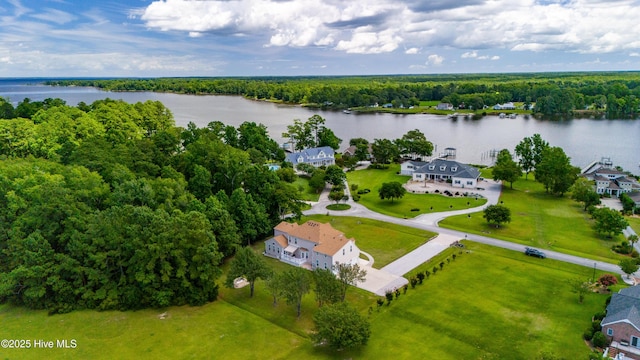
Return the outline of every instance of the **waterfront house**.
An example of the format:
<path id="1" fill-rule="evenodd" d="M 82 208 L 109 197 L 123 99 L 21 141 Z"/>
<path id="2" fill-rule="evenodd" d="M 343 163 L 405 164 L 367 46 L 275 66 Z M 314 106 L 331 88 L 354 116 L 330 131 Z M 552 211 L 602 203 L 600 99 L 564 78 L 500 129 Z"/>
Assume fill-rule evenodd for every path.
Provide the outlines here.
<path id="1" fill-rule="evenodd" d="M 331 147 L 325 146 L 326 147 L 311 148 L 303 150 L 298 152 L 287 154 L 286 159 L 289 162 L 293 164 L 294 168 L 299 164 L 304 163 L 309 164 L 315 167 L 327 166 L 335 164 L 335 155 L 334 151 Z"/>
<path id="2" fill-rule="evenodd" d="M 282 222 L 274 228 L 274 236 L 265 242 L 265 248 L 264 255 L 272 257 L 289 264 L 313 270 L 317 268 L 334 270 L 336 263 L 357 265 L 360 254 L 360 251 L 353 238 L 348 238 L 341 232 L 335 229 L 329 224 L 311 220 L 302 224 Z"/>
<path id="3" fill-rule="evenodd" d="M 640 184 L 634 179 L 629 178 L 627 174 L 613 167 L 613 164 L 611 160 L 607 158 L 603 158 L 598 162 L 593 163 L 582 172 L 582 176 L 594 182 L 596 192 L 601 195 L 607 194 L 611 196 L 619 197 L 623 193 L 629 193 L 640 190 Z"/>
<path id="4" fill-rule="evenodd" d="M 516 108 L 516 107 L 512 102 L 508 102 L 503 104 L 498 104 L 494 105 L 493 109 L 496 110 L 515 110 Z"/>
<path id="5" fill-rule="evenodd" d="M 454 108 L 454 106 L 450 103 L 440 103 L 436 105 L 436 110 L 453 110 Z"/>
<path id="6" fill-rule="evenodd" d="M 601 321 L 602 331 L 610 342 L 609 355 L 616 355 L 622 353 L 625 359 L 640 359 L 640 286 L 634 286 L 622 289 L 617 293 L 613 294 L 610 302 L 606 309 L 606 317 Z"/>
<path id="7" fill-rule="evenodd" d="M 401 164 L 400 175 L 411 175 L 413 181 L 446 181 L 450 180 L 453 187 L 466 188 L 476 188 L 480 174 L 479 170 L 472 166 L 451 160 L 439 159 L 435 159 L 429 162 L 413 161 L 407 161 Z"/>

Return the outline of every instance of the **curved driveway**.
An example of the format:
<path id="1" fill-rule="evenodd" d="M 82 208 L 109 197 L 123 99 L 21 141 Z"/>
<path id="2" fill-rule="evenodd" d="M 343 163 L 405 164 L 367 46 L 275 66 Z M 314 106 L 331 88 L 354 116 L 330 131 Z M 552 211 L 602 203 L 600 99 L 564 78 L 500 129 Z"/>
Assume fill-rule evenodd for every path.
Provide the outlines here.
<path id="1" fill-rule="evenodd" d="M 326 188 L 322 193 L 318 202 L 312 204 L 312 209 L 302 212 L 306 215 L 319 214 L 335 216 L 350 216 L 367 218 L 427 230 L 441 234 L 440 235 L 381 269 L 396 276 L 401 276 L 405 274 L 445 249 L 451 242 L 460 239 L 464 239 L 520 252 L 524 252 L 525 245 L 518 244 L 481 235 L 471 234 L 460 231 L 438 227 L 438 222 L 446 217 L 482 211 L 485 207 L 498 203 L 501 191 L 501 182 L 485 181 L 485 196 L 488 201 L 483 206 L 460 210 L 419 215 L 412 219 L 402 219 L 382 214 L 372 211 L 360 204 L 353 201 L 350 195 L 347 202 L 352 208 L 342 211 L 327 211 L 326 206 L 332 203 L 328 198 L 328 192 Z M 570 255 L 545 249 L 544 251 L 548 258 L 593 268 L 619 274 L 624 274 L 618 265 Z M 367 284 L 367 286 L 357 285 L 380 295 L 384 295 L 384 291 L 391 289 L 381 284 Z M 398 282 L 394 281 L 392 285 L 398 287 Z M 345 190 L 349 194 L 348 185 Z"/>

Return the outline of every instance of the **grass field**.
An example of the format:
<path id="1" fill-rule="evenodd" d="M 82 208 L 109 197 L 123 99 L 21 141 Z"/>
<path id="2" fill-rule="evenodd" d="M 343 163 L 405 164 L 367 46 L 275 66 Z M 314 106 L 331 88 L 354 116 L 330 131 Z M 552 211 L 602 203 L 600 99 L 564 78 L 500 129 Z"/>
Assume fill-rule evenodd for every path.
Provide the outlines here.
<path id="1" fill-rule="evenodd" d="M 372 192 L 361 195 L 360 203 L 369 209 L 383 214 L 400 218 L 412 218 L 425 213 L 455 210 L 471 207 L 480 206 L 487 202 L 485 199 L 466 198 L 460 197 L 452 198 L 443 195 L 427 194 L 417 194 L 407 193 L 402 199 L 386 200 L 381 200 L 378 194 L 378 190 L 383 183 L 396 181 L 404 184 L 410 177 L 395 174 L 400 170 L 400 165 L 396 164 L 391 164 L 388 169 L 370 169 L 347 172 L 347 178 L 350 185 L 357 184 L 359 190 L 368 189 Z M 413 212 L 412 209 L 419 209 Z"/>
<path id="2" fill-rule="evenodd" d="M 570 199 L 568 195 L 561 197 L 545 193 L 542 185 L 534 181 L 531 174 L 527 180 L 522 179 L 514 183 L 514 188 L 504 187 L 500 200 L 511 210 L 511 222 L 497 229 L 488 225 L 481 212 L 473 214 L 469 217 L 465 215 L 447 218 L 439 223 L 441 226 L 493 237 L 540 248 L 556 250 L 561 252 L 578 256 L 618 263 L 622 256 L 611 251 L 611 246 L 623 240 L 623 236 L 619 235 L 613 240 L 606 240 L 597 235 L 593 228 L 593 224 L 588 213 L 583 211 L 581 204 Z"/>
<path id="3" fill-rule="evenodd" d="M 405 254 L 413 250 L 438 234 L 432 232 L 378 221 L 370 219 L 338 216 L 334 217 L 323 215 L 314 215 L 312 216 L 304 216 L 300 221 L 314 220 L 325 223 L 330 222 L 333 227 L 338 230 L 344 232 L 347 237 L 355 239 L 357 244 L 360 249 L 370 254 L 374 257 L 374 268 L 380 268 L 399 258 Z"/>
<path id="4" fill-rule="evenodd" d="M 318 202 L 320 194 L 313 191 L 309 186 L 309 179 L 305 177 L 301 177 L 299 176 L 293 184 L 296 188 L 300 190 L 301 199 L 305 201 L 309 201 Z"/>
<path id="5" fill-rule="evenodd" d="M 543 352 L 555 354 L 559 359 L 584 359 L 589 350 L 581 339 L 582 331 L 590 324 L 590 316 L 603 308 L 605 295 L 589 294 L 582 305 L 578 303 L 576 294 L 572 293 L 567 282 L 576 278 L 584 279 L 591 277 L 591 269 L 554 261 L 530 258 L 516 252 L 470 243 L 467 250 L 435 275 L 390 304 L 370 313 L 372 334 L 368 345 L 359 350 L 336 352 L 313 346 L 307 335 L 311 330 L 311 314 L 317 307 L 311 294 L 305 296 L 301 318 L 296 320 L 294 308 L 281 302 L 274 308 L 262 282 L 257 282 L 255 298 L 249 298 L 247 289 L 221 289 L 220 300 L 201 307 L 172 307 L 167 309 L 120 312 L 77 311 L 69 314 L 48 316 L 45 311 L 30 311 L 5 305 L 0 306 L 1 337 L 19 339 L 76 339 L 76 349 L 2 349 L 2 359 L 137 358 L 171 359 L 180 358 L 207 359 L 213 358 L 236 359 L 452 359 L 535 359 Z M 349 300 L 367 317 L 369 307 L 376 308 L 374 295 L 352 287 L 347 294 Z M 165 320 L 158 316 L 166 312 Z"/>

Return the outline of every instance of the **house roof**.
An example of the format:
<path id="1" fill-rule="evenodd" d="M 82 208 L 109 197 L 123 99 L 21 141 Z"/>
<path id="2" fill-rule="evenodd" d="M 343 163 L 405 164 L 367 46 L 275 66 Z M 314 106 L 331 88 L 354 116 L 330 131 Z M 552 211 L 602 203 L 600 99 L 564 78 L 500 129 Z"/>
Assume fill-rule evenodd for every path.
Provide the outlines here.
<path id="1" fill-rule="evenodd" d="M 277 235 L 279 236 L 275 236 L 274 239 L 281 247 L 285 248 L 288 244 L 287 238 L 282 235 Z"/>
<path id="2" fill-rule="evenodd" d="M 619 322 L 627 322 L 633 325 L 636 329 L 640 330 L 640 286 L 633 286 L 621 290 L 617 293 L 613 294 L 610 302 L 606 309 L 607 311 L 607 316 L 603 319 L 601 323 L 603 326 Z"/>
<path id="3" fill-rule="evenodd" d="M 356 240 L 347 238 L 343 233 L 335 229 L 329 223 L 322 223 L 311 220 L 301 225 L 294 223 L 282 222 L 273 229 L 276 230 L 281 231 L 297 238 L 307 240 L 312 242 L 318 244 L 313 250 L 322 254 L 333 255 L 346 244 L 350 241 L 356 242 L 354 241 Z"/>
<path id="4" fill-rule="evenodd" d="M 292 153 L 286 155 L 286 160 L 296 165 L 303 162 L 309 162 L 310 160 L 321 159 L 323 158 L 318 158 L 318 155 L 323 151 L 327 158 L 334 158 L 334 150 L 328 146 L 324 146 L 326 147 L 311 148 L 303 150 L 298 152 Z M 300 162 L 299 159 L 301 156 L 303 160 Z"/>
<path id="5" fill-rule="evenodd" d="M 434 159 L 434 160 L 421 166 L 419 169 L 415 170 L 415 173 L 449 175 L 453 177 L 472 179 L 477 179 L 480 174 L 479 170 L 469 165 L 450 160 L 438 159 Z M 434 168 L 430 170 L 430 166 L 434 166 Z M 444 166 L 443 170 L 440 169 Z"/>

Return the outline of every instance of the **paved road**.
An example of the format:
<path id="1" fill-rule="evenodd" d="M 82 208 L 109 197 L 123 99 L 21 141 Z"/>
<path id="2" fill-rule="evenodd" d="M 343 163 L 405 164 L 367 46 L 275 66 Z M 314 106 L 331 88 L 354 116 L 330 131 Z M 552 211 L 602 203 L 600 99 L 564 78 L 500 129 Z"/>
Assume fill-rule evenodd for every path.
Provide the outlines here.
<path id="1" fill-rule="evenodd" d="M 442 228 L 437 223 L 446 217 L 482 211 L 487 206 L 498 203 L 501 191 L 501 186 L 500 182 L 486 181 L 484 185 L 487 203 L 483 206 L 460 210 L 420 215 L 413 219 L 401 219 L 381 214 L 370 210 L 360 204 L 353 201 L 350 196 L 347 202 L 352 208 L 344 211 L 329 211 L 325 207 L 332 203 L 328 198 L 328 188 L 323 191 L 318 202 L 312 204 L 312 209 L 305 211 L 304 215 L 321 214 L 327 214 L 333 216 L 350 216 L 367 218 L 426 230 L 439 233 L 440 241 L 434 242 L 430 241 L 379 270 L 374 269 L 376 273 L 375 278 L 372 273 L 372 281 L 367 280 L 367 286 L 358 286 L 382 296 L 385 289 L 397 286 L 398 282 L 397 277 L 405 274 L 444 250 L 447 244 L 459 239 L 463 239 L 516 251 L 524 252 L 525 245 L 505 241 L 482 235 L 470 234 L 460 231 Z M 624 274 L 618 265 L 571 255 L 545 249 L 544 251 L 548 258 L 619 274 Z M 625 230 L 625 236 L 634 233 L 630 227 Z M 380 271 L 394 277 L 392 281 L 384 276 Z M 635 245 L 640 252 L 640 243 Z M 640 278 L 640 271 L 634 274 Z M 348 184 L 344 184 L 348 190 Z M 389 281 L 388 285 L 383 283 Z"/>

